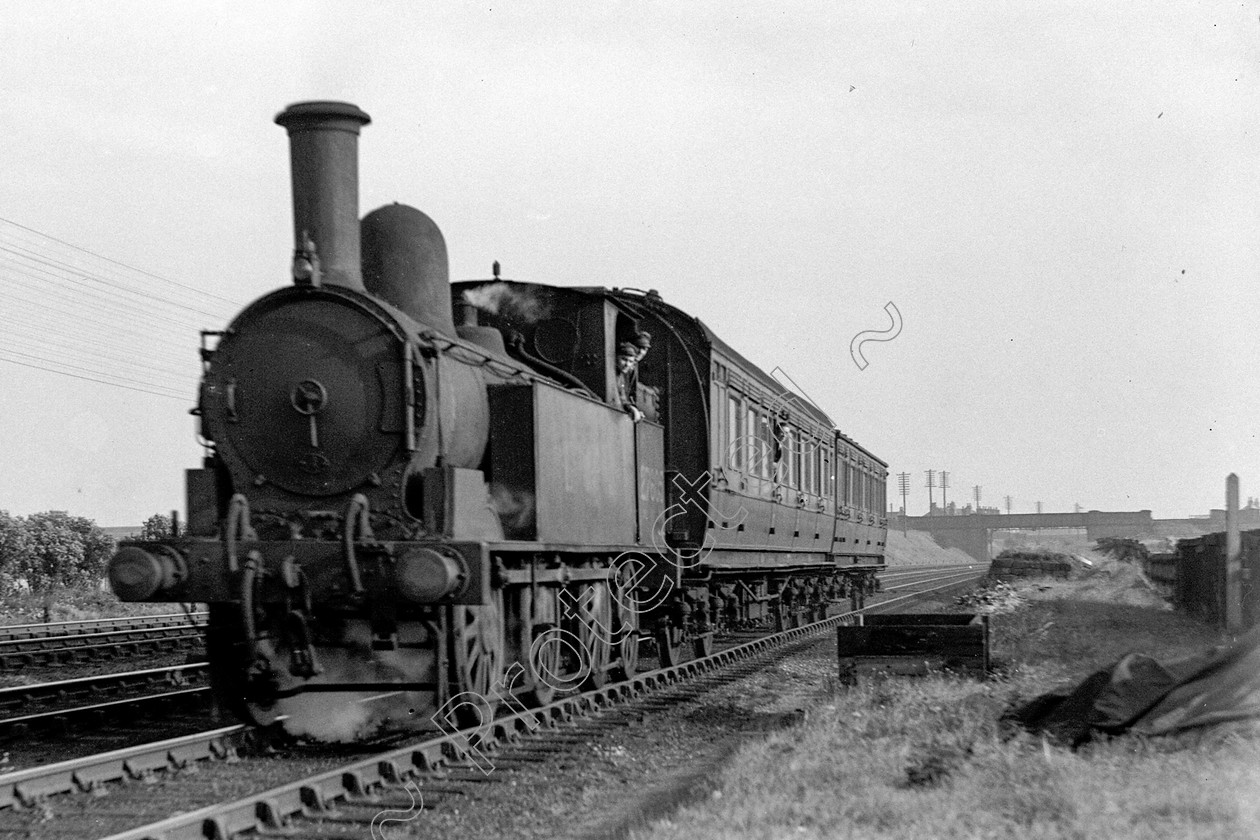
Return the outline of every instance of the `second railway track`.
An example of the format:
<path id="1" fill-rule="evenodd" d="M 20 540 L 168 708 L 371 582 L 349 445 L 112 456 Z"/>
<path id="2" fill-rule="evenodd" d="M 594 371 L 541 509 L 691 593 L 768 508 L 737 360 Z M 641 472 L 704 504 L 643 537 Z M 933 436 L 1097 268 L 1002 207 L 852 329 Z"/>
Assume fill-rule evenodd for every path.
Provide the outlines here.
<path id="1" fill-rule="evenodd" d="M 12 687 L 0 690 L 0 742 L 8 742 L 35 734 L 52 734 L 66 735 L 125 719 L 132 720 L 154 716 L 157 707 L 169 712 L 174 707 L 209 706 L 208 667 L 204 662 Z"/>
<path id="2" fill-rule="evenodd" d="M 100 629 L 92 622 L 91 629 L 79 628 L 77 632 L 34 634 L 24 625 L 19 633 L 10 635 L 0 632 L 0 671 L 13 671 L 34 667 L 76 664 L 117 659 L 122 657 L 163 654 L 198 649 L 202 643 L 203 624 L 180 615 L 183 622 L 130 625 L 112 629 Z"/>
<path id="3" fill-rule="evenodd" d="M 9 625 L 0 625 L 0 642 L 54 636 L 70 636 L 109 631 L 119 631 L 181 626 L 191 623 L 197 626 L 205 625 L 208 613 L 204 611 L 192 611 L 188 613 L 168 613 L 151 615 L 129 616 Z"/>

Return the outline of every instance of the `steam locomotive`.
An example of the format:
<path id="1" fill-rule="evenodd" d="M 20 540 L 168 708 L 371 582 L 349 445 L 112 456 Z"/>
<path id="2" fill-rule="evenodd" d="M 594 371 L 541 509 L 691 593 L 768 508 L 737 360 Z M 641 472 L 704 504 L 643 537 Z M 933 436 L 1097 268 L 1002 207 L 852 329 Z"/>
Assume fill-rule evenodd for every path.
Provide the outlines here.
<path id="1" fill-rule="evenodd" d="M 186 529 L 170 539 L 124 544 L 109 564 L 111 587 L 125 601 L 208 603 L 207 650 L 217 700 L 245 720 L 346 740 L 385 726 L 415 724 L 463 693 L 535 704 L 548 702 L 558 689 L 597 686 L 635 674 L 643 645 L 664 665 L 707 652 L 717 629 L 790 624 L 821 616 L 838 597 L 861 603 L 884 562 L 886 463 L 840 432 L 824 412 L 743 358 L 697 319 L 668 304 L 653 290 L 553 287 L 498 278 L 450 284 L 445 243 L 435 223 L 413 207 L 395 203 L 358 217 L 357 142 L 370 117 L 350 103 L 304 101 L 275 117 L 290 137 L 295 241 L 291 283 L 252 302 L 223 331 L 203 333 L 197 415 L 207 451 L 202 467 L 188 470 Z"/>

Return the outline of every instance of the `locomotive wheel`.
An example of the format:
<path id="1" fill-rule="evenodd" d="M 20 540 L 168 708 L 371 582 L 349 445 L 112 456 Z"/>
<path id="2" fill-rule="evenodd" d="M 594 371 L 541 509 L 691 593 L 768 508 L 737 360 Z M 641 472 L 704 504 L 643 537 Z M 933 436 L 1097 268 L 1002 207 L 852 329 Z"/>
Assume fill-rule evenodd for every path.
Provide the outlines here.
<path id="1" fill-rule="evenodd" d="M 638 672 L 639 650 L 639 633 L 636 626 L 632 631 L 622 637 L 617 645 L 619 658 L 618 664 L 614 666 L 610 672 L 612 679 L 616 682 L 626 681 L 634 677 Z"/>
<path id="2" fill-rule="evenodd" d="M 505 601 L 510 605 L 507 615 L 511 658 L 524 664 L 525 676 L 513 687 L 521 702 L 528 706 L 543 706 L 553 700 L 556 689 L 546 681 L 545 676 L 560 674 L 562 668 L 561 649 L 555 644 L 540 644 L 538 650 L 533 649 L 534 642 L 540 635 L 556 625 L 556 601 L 555 590 L 547 587 L 539 587 L 535 590 L 529 586 L 510 589 Z"/>
<path id="3" fill-rule="evenodd" d="M 663 668 L 678 665 L 684 660 L 682 641 L 675 642 L 675 636 L 682 636 L 672 628 L 665 626 L 659 626 L 654 635 L 658 651 L 659 665 Z"/>
<path id="4" fill-rule="evenodd" d="M 600 580 L 580 588 L 579 610 L 582 614 L 576 628 L 578 637 L 587 654 L 590 668 L 582 684 L 583 691 L 603 687 L 607 682 L 612 654 L 612 640 L 609 633 L 615 633 L 612 598 L 608 583 Z"/>
<path id="5" fill-rule="evenodd" d="M 454 605 L 450 609 L 453 680 L 452 693 L 470 692 L 486 699 L 493 706 L 497 704 L 492 690 L 502 684 L 505 665 L 501 593 L 494 593 L 491 605 L 481 606 Z"/>
<path id="6" fill-rule="evenodd" d="M 619 682 L 631 679 L 638 672 L 639 650 L 639 628 L 637 604 L 628 576 L 620 576 L 616 582 L 616 597 L 613 605 L 616 615 L 613 637 L 617 642 L 618 663 L 610 672 L 612 679 Z"/>
<path id="7" fill-rule="evenodd" d="M 279 714 L 273 708 L 259 705 L 257 698 L 247 697 L 249 660 L 248 646 L 246 642 L 240 605 L 236 603 L 211 603 L 205 634 L 205 641 L 209 670 L 209 680 L 215 702 L 219 707 L 243 722 L 263 727 L 274 723 Z"/>

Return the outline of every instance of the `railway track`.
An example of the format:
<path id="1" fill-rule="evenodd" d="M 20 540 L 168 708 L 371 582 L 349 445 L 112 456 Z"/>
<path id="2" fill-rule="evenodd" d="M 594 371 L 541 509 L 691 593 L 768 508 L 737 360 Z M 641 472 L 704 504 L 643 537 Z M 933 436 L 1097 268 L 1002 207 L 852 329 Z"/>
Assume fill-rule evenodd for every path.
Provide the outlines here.
<path id="1" fill-rule="evenodd" d="M 126 672 L 0 689 L 0 741 L 7 741 L 39 733 L 68 734 L 122 719 L 133 719 L 139 716 L 155 717 L 158 711 L 168 712 L 174 708 L 185 708 L 195 705 L 209 705 L 208 667 L 204 662 L 185 665 Z"/>
<path id="2" fill-rule="evenodd" d="M 675 701 L 671 698 L 748 669 L 852 619 L 858 613 L 847 611 L 814 623 L 741 643 L 699 659 L 645 673 L 630 681 L 561 699 L 543 708 L 506 714 L 480 729 L 480 739 L 466 731 L 393 746 L 378 745 L 379 753 L 339 760 L 326 750 L 316 755 L 292 754 L 278 759 L 264 748 L 244 761 L 234 761 L 258 734 L 240 725 L 58 764 L 0 775 L 0 809 L 13 809 L 0 819 L 31 838 L 69 836 L 137 840 L 144 838 L 228 838 L 245 834 L 368 837 L 373 816 L 387 808 L 410 814 L 417 785 L 425 791 L 426 809 L 441 809 L 471 799 L 485 782 L 478 765 L 488 756 L 503 764 L 541 762 L 579 735 L 622 725 Z M 988 568 L 978 566 L 893 573 L 883 598 L 865 608 L 868 612 L 885 611 L 971 584 L 984 576 Z M 53 814 L 56 829 L 41 830 L 40 814 Z M 301 778 L 277 786 L 271 781 L 278 775 Z M 95 796 L 60 796 L 78 790 Z M 185 811 L 171 815 L 173 803 Z"/>
<path id="3" fill-rule="evenodd" d="M 190 623 L 200 626 L 205 624 L 208 615 L 207 611 L 194 611 L 187 613 L 171 613 L 155 615 L 131 616 L 13 625 L 0 625 L 0 642 L 4 641 L 39 638 L 54 636 L 69 636 L 91 633 L 183 626 Z"/>
<path id="4" fill-rule="evenodd" d="M 163 626 L 57 635 L 4 639 L 0 640 L 0 670 L 17 670 L 29 667 L 74 664 L 115 659 L 127 656 L 153 655 L 192 650 L 202 645 L 202 626 L 186 624 L 182 626 Z"/>

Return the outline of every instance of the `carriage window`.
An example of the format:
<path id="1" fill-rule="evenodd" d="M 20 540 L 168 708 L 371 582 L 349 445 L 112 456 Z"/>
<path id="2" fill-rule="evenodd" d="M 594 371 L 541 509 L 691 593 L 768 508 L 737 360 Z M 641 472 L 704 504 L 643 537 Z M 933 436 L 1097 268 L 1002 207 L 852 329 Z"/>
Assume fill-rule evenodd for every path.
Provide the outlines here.
<path id="1" fill-rule="evenodd" d="M 791 456 L 791 486 L 798 489 L 802 487 L 803 481 L 802 454 L 803 438 L 803 434 L 802 430 L 794 428 L 793 432 Z"/>
<path id="2" fill-rule="evenodd" d="M 818 495 L 820 482 L 820 473 L 819 450 L 817 440 L 811 440 L 808 454 L 810 478 L 809 485 L 809 492 L 814 495 Z"/>
<path id="3" fill-rule="evenodd" d="M 791 454 L 793 443 L 793 435 L 791 426 L 785 423 L 779 426 L 779 455 L 778 462 L 779 470 L 778 481 L 785 485 L 790 484 L 791 470 Z"/>
<path id="4" fill-rule="evenodd" d="M 775 452 L 772 426 L 767 412 L 763 410 L 758 414 L 759 432 L 758 443 L 761 462 L 761 469 L 760 473 L 763 478 L 772 478 L 774 471 L 774 452 Z"/>
<path id="5" fill-rule="evenodd" d="M 815 464 L 814 441 L 810 438 L 802 436 L 802 465 L 803 469 L 802 488 L 807 493 L 815 492 L 814 488 L 816 475 Z"/>
<path id="6" fill-rule="evenodd" d="M 727 445 L 725 424 L 726 420 L 724 407 L 726 403 L 726 388 L 719 384 L 715 384 L 714 389 L 715 396 L 713 402 L 714 409 L 712 413 L 713 425 L 711 432 L 715 453 L 713 463 L 718 466 L 724 466 L 726 462 L 725 454 Z"/>
<path id="7" fill-rule="evenodd" d="M 822 465 L 821 469 L 822 473 L 823 484 L 822 489 L 820 494 L 828 498 L 832 498 L 834 493 L 834 476 L 832 472 L 832 459 L 830 449 L 824 449 L 821 453 Z"/>
<path id="8" fill-rule="evenodd" d="M 727 403 L 727 435 L 728 439 L 727 452 L 727 462 L 732 469 L 738 470 L 742 469 L 743 460 L 741 456 L 740 433 L 740 421 L 741 415 L 738 396 L 729 393 Z"/>
<path id="9" fill-rule="evenodd" d="M 746 464 L 748 475 L 761 475 L 761 453 L 757 451 L 757 414 L 756 409 L 746 402 L 743 406 L 743 436 L 740 441 L 740 445 L 743 449 L 743 460 Z"/>
<path id="10" fill-rule="evenodd" d="M 791 445 L 791 425 L 782 422 L 779 427 L 779 484 L 791 484 Z"/>

